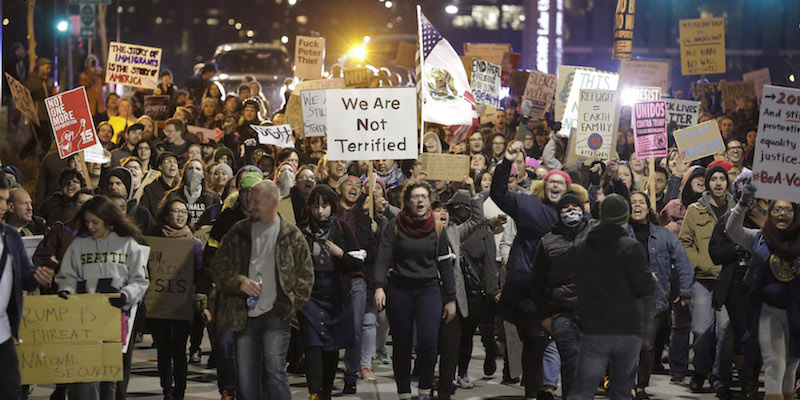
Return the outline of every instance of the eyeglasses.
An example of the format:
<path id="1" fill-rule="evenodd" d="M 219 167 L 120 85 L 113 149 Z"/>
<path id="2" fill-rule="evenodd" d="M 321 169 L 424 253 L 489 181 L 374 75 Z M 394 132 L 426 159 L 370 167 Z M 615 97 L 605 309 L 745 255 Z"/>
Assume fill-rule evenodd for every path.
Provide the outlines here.
<path id="1" fill-rule="evenodd" d="M 791 207 L 776 207 L 772 208 L 771 213 L 774 215 L 779 215 L 788 214 L 793 212 L 793 208 Z"/>
<path id="2" fill-rule="evenodd" d="M 188 215 L 188 210 L 184 209 L 171 209 L 170 212 L 171 214 L 176 215 Z"/>
<path id="3" fill-rule="evenodd" d="M 316 178 L 312 176 L 306 175 L 298 175 L 297 179 L 298 183 L 300 181 L 312 181 L 310 182 L 316 181 Z"/>
<path id="4" fill-rule="evenodd" d="M 740 151 L 744 149 L 743 148 L 742 146 L 729 146 L 728 149 L 729 151 L 738 150 Z"/>

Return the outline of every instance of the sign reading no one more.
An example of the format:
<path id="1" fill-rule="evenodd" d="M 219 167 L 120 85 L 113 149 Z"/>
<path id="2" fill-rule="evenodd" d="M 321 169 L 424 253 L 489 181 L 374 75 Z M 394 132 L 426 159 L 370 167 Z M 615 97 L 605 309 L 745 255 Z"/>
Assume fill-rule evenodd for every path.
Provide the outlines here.
<path id="1" fill-rule="evenodd" d="M 326 105 L 328 145 L 328 160 L 416 159 L 418 155 L 416 88 L 393 88 L 391 89 L 366 89 L 352 90 L 334 89 L 326 91 Z"/>

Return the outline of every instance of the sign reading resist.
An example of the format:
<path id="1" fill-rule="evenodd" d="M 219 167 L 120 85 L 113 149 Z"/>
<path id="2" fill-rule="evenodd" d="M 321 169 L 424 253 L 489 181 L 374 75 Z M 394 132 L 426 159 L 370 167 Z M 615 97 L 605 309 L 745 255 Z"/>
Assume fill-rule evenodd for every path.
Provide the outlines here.
<path id="1" fill-rule="evenodd" d="M 250 125 L 258 134 L 258 140 L 260 144 L 273 145 L 283 148 L 294 148 L 294 138 L 292 132 L 291 126 L 287 124 L 274 126 L 266 126 Z"/>
<path id="2" fill-rule="evenodd" d="M 346 90 L 336 89 L 326 91 L 328 154 L 328 160 L 416 159 L 418 154 L 416 88 L 406 88 Z"/>

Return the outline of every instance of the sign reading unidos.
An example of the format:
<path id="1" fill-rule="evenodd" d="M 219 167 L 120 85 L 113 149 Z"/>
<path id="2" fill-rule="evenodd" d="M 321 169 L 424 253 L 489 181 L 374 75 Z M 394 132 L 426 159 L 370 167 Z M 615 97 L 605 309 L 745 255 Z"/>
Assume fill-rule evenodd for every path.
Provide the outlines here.
<path id="1" fill-rule="evenodd" d="M 418 154 L 416 88 L 393 88 L 391 89 L 366 89 L 352 90 L 334 89 L 326 91 L 328 159 L 333 160 L 417 159 Z"/>

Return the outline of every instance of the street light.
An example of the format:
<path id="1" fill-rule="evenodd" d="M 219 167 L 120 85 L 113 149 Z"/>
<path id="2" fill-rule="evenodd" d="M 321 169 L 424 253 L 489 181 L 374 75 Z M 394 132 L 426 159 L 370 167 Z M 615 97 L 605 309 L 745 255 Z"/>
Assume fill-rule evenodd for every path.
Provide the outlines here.
<path id="1" fill-rule="evenodd" d="M 288 5 L 292 6 L 296 4 L 297 0 L 289 0 L 287 1 Z"/>
<path id="2" fill-rule="evenodd" d="M 393 4 L 394 3 L 390 0 L 386 0 L 384 4 L 386 8 L 392 8 Z"/>
<path id="3" fill-rule="evenodd" d="M 8 18 L 4 18 L 3 21 L 3 26 L 5 26 L 9 25 L 10 21 Z"/>
<path id="4" fill-rule="evenodd" d="M 285 35 L 281 37 L 281 41 L 283 44 L 287 44 L 289 40 L 288 36 L 285 36 Z"/>
<path id="5" fill-rule="evenodd" d="M 65 20 L 62 20 L 57 23 L 56 27 L 59 32 L 66 32 L 69 28 L 69 22 Z"/>
<path id="6" fill-rule="evenodd" d="M 251 39 L 254 35 L 254 31 L 252 30 L 247 30 L 246 34 L 248 36 L 246 37 L 251 37 Z"/>
<path id="7" fill-rule="evenodd" d="M 458 7 L 452 4 L 445 7 L 445 12 L 452 15 L 458 13 Z"/>

